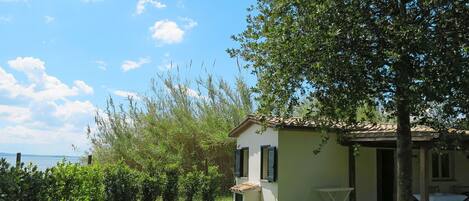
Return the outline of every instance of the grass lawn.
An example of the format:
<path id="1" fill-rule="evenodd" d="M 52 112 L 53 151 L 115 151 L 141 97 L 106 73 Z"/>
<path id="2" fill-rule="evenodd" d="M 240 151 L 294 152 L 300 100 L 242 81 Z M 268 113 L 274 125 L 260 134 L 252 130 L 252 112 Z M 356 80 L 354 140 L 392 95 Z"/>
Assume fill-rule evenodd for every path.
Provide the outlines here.
<path id="1" fill-rule="evenodd" d="M 233 198 L 230 196 L 219 196 L 221 197 L 217 197 L 216 200 L 217 201 L 233 201 Z M 181 201 L 185 200 L 181 197 L 178 199 Z M 157 198 L 157 201 L 162 201 L 161 196 L 158 200 Z M 193 200 L 198 201 L 200 200 L 196 198 L 196 199 Z"/>
<path id="2" fill-rule="evenodd" d="M 231 201 L 234 199 L 230 196 L 223 196 L 225 197 L 220 197 L 216 200 L 219 201 Z"/>

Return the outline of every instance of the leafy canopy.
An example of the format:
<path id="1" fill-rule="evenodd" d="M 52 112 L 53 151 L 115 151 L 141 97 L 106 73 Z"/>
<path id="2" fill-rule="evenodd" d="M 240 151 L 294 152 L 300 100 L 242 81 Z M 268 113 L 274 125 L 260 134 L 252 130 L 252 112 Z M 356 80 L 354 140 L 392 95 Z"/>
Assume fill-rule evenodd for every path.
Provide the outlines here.
<path id="1" fill-rule="evenodd" d="M 469 6 L 465 0 L 445 1 L 391 1 L 369 0 L 354 1 L 346 0 L 258 0 L 256 5 L 250 8 L 251 13 L 247 18 L 248 25 L 245 31 L 232 38 L 240 44 L 240 48 L 227 50 L 234 57 L 241 57 L 248 61 L 247 67 L 251 68 L 258 78 L 257 91 L 260 95 L 260 113 L 291 116 L 294 107 L 304 102 L 314 103 L 310 108 L 316 109 L 309 113 L 335 120 L 345 120 L 352 123 L 357 121 L 357 112 L 364 106 L 386 110 L 392 116 L 396 114 L 396 91 L 403 73 L 407 79 L 402 86 L 409 104 L 410 115 L 423 122 L 440 122 L 453 123 L 465 119 L 469 109 L 469 81 L 468 40 Z M 438 107 L 438 115 L 427 110 Z"/>

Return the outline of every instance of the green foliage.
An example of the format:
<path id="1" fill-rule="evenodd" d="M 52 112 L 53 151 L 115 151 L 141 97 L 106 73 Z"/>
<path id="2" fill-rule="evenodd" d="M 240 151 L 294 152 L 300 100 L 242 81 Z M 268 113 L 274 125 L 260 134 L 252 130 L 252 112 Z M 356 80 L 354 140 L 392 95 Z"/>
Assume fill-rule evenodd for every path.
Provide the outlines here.
<path id="1" fill-rule="evenodd" d="M 247 29 L 232 39 L 240 43 L 240 48 L 227 50 L 234 57 L 241 57 L 247 61 L 247 65 L 259 79 L 255 89 L 258 94 L 259 112 L 266 115 L 290 116 L 295 112 L 294 108 L 305 103 L 312 103 L 308 111 L 303 113 L 305 118 L 312 119 L 328 125 L 338 123 L 356 124 L 373 116 L 373 110 L 363 111 L 363 107 L 378 108 L 395 119 L 398 126 L 397 137 L 398 169 L 399 180 L 397 200 L 407 201 L 412 199 L 412 162 L 411 123 L 426 124 L 440 131 L 448 131 L 448 127 L 463 126 L 462 122 L 467 122 L 469 115 L 469 51 L 469 30 L 468 23 L 469 7 L 466 0 L 438 1 L 320 0 L 307 0 L 285 1 L 257 0 L 257 4 L 250 8 L 250 13 L 247 18 Z M 436 116 L 430 111 L 436 106 L 441 109 Z"/>
<path id="2" fill-rule="evenodd" d="M 136 171 L 131 169 L 125 165 L 121 164 L 112 165 L 105 168 L 104 175 L 105 197 L 106 200 L 121 201 L 134 201 L 138 200 L 139 190 L 140 190 L 139 185 L 139 175 Z"/>
<path id="3" fill-rule="evenodd" d="M 141 183 L 142 198 L 140 199 L 143 201 L 155 201 L 161 194 L 164 183 L 163 177 L 160 176 L 156 174 L 157 175 L 150 175 L 146 173 L 141 173 L 140 183 Z"/>
<path id="4" fill-rule="evenodd" d="M 183 176 L 180 179 L 180 190 L 182 194 L 184 194 L 185 201 L 193 201 L 195 196 L 196 196 L 199 191 L 201 184 L 203 173 L 195 168 L 194 169 L 189 172 L 188 172 Z"/>
<path id="5" fill-rule="evenodd" d="M 291 1 L 280 1 L 258 0 L 256 5 L 250 8 L 251 13 L 247 18 L 248 25 L 244 32 L 232 38 L 239 43 L 241 48 L 227 50 L 233 57 L 241 57 L 248 61 L 247 66 L 259 77 L 255 89 L 259 94 L 259 113 L 288 116 L 293 114 L 295 106 L 310 102 L 309 110 L 317 116 L 311 117 L 304 111 L 305 117 L 353 123 L 363 120 L 364 113 L 373 116 L 373 112 L 364 112 L 362 107 L 379 108 L 395 119 L 399 100 L 404 100 L 412 117 L 419 122 L 433 124 L 453 118 L 464 120 L 469 112 L 469 92 L 466 88 L 469 82 L 468 26 L 467 28 L 469 8 L 465 0 L 447 1 L 392 1 L 385 3 L 373 0 L 353 1 L 311 1 L 307 0 Z M 437 106 L 441 108 L 440 119 L 427 111 Z"/>
<path id="6" fill-rule="evenodd" d="M 45 176 L 45 180 L 47 187 L 46 192 L 48 196 L 48 200 L 54 201 L 57 200 L 76 200 L 99 201 L 104 200 L 104 191 L 103 174 L 102 169 L 98 166 L 82 166 L 78 164 L 74 164 L 65 162 L 61 162 L 54 167 L 46 170 Z"/>
<path id="7" fill-rule="evenodd" d="M 202 199 L 205 201 L 215 201 L 216 197 L 217 194 L 220 189 L 220 179 L 221 175 L 218 170 L 218 167 L 214 166 L 209 166 L 207 171 L 203 176 L 201 182 L 201 187 Z"/>
<path id="8" fill-rule="evenodd" d="M 11 200 L 28 201 L 37 201 L 44 200 L 44 195 L 43 191 L 44 187 L 43 177 L 43 173 L 37 170 L 37 167 L 31 165 L 25 166 L 22 164 L 18 167 L 12 167 L 7 163 L 5 159 L 0 159 L 0 200 L 3 201 Z"/>
<path id="9" fill-rule="evenodd" d="M 209 201 L 215 198 L 221 179 L 217 169 L 213 167 L 209 167 L 208 174 L 195 170 L 181 174 L 182 173 L 177 165 L 170 165 L 166 167 L 164 173 L 158 172 L 156 170 L 144 172 L 134 170 L 122 163 L 106 166 L 101 166 L 97 165 L 87 166 L 62 162 L 44 172 L 37 170 L 37 167 L 31 165 L 18 167 L 12 167 L 7 163 L 5 159 L 0 159 L 0 201 L 42 201 L 46 200 L 53 201 L 66 201 L 70 200 L 81 201 L 151 201 L 159 200 L 161 196 L 164 201 L 178 201 L 179 191 L 185 195 L 187 200 L 198 200 L 193 198 L 199 194 L 203 194 L 204 199 Z"/>
<path id="10" fill-rule="evenodd" d="M 149 92 L 139 95 L 139 99 L 130 98 L 126 104 L 116 104 L 113 99 L 109 99 L 105 110 L 96 116 L 97 131 L 88 133 L 93 145 L 92 151 L 95 161 L 104 164 L 112 164 L 120 160 L 134 169 L 145 170 L 155 167 L 161 171 L 169 164 L 179 164 L 183 172 L 190 171 L 194 166 L 201 169 L 205 166 L 205 162 L 219 166 L 221 172 L 224 176 L 221 185 L 226 190 L 233 182 L 233 151 L 235 147 L 235 142 L 227 136 L 227 133 L 253 111 L 250 89 L 242 78 L 238 78 L 234 86 L 221 79 L 217 80 L 211 75 L 204 75 L 205 79 L 189 80 L 182 80 L 178 75 L 169 74 L 160 76 L 152 82 L 152 86 Z"/>
<path id="11" fill-rule="evenodd" d="M 177 201 L 178 199 L 178 194 L 179 186 L 178 188 L 179 183 L 179 179 L 180 169 L 175 165 L 171 165 L 166 168 L 165 169 L 165 183 L 162 195 L 162 200 L 165 201 Z"/>

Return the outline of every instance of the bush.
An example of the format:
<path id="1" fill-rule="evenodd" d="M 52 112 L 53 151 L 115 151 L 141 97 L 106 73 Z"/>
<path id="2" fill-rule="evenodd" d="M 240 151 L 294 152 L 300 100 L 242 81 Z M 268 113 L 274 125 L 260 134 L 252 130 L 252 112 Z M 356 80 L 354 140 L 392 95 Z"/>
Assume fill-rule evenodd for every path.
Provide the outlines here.
<path id="1" fill-rule="evenodd" d="M 95 165 L 91 166 L 82 166 L 80 169 L 79 173 L 79 177 L 81 182 L 81 185 L 80 189 L 81 195 L 79 200 L 96 201 L 101 201 L 105 200 L 105 196 L 104 192 L 105 188 L 104 183 L 104 173 L 102 169 L 102 167 Z"/>
<path id="2" fill-rule="evenodd" d="M 194 198 L 197 193 L 201 183 L 201 179 L 202 173 L 194 168 L 193 170 L 187 173 L 180 178 L 180 189 L 181 193 L 183 193 L 185 197 L 185 201 L 193 201 Z"/>
<path id="3" fill-rule="evenodd" d="M 58 163 L 55 167 L 48 169 L 44 172 L 38 170 L 36 166 L 28 165 L 29 166 L 12 167 L 7 163 L 5 159 L 0 159 L 0 201 L 67 201 L 71 200 L 80 201 L 154 201 L 162 195 L 164 201 L 177 201 L 179 191 L 183 194 L 186 201 L 194 201 L 196 196 L 202 195 L 202 201 L 214 201 L 219 188 L 220 180 L 220 174 L 217 167 L 209 167 L 207 172 L 203 172 L 194 168 L 180 177 L 180 171 L 179 167 L 174 165 L 166 167 L 163 175 L 158 171 L 139 172 L 130 168 L 126 165 L 122 163 L 104 167 L 96 165 L 90 166 L 84 166 L 64 162 Z"/>
<path id="4" fill-rule="evenodd" d="M 219 188 L 221 177 L 221 175 L 218 170 L 218 167 L 214 166 L 209 166 L 207 171 L 202 177 L 201 187 L 202 197 L 204 201 L 215 201 Z"/>
<path id="5" fill-rule="evenodd" d="M 178 197 L 178 188 L 179 172 L 180 172 L 178 167 L 176 166 L 170 166 L 165 169 L 165 183 L 163 193 L 162 195 L 163 201 L 177 201 Z"/>
<path id="6" fill-rule="evenodd" d="M 103 200 L 103 194 L 101 189 L 103 188 L 102 177 L 102 173 L 98 167 L 86 166 L 82 166 L 78 164 L 74 164 L 65 162 L 61 162 L 54 167 L 46 170 L 45 179 L 47 186 L 46 192 L 47 194 L 47 200 L 53 201 L 60 200 L 66 201 L 71 200 L 88 200 L 99 201 Z"/>
<path id="7" fill-rule="evenodd" d="M 43 189 L 45 188 L 44 181 L 44 177 L 43 173 L 37 170 L 37 167 L 30 165 L 25 167 L 23 163 L 18 167 L 12 167 L 7 163 L 5 159 L 0 159 L 0 201 L 9 200 L 32 201 L 36 201 L 43 200 L 44 196 Z"/>
<path id="8" fill-rule="evenodd" d="M 141 200 L 144 201 L 154 201 L 161 195 L 162 187 L 164 183 L 163 178 L 158 175 L 159 174 L 150 175 L 145 173 L 141 173 L 141 184 L 142 196 Z"/>
<path id="9" fill-rule="evenodd" d="M 38 170 L 37 167 L 30 164 L 25 167 L 22 163 L 20 169 L 15 169 L 18 173 L 19 177 L 19 200 L 32 201 L 42 201 L 45 197 L 44 190 L 46 186 L 44 182 L 44 173 Z"/>
<path id="10" fill-rule="evenodd" d="M 122 163 L 118 163 L 117 165 L 112 165 L 105 168 L 104 176 L 105 192 L 105 199 L 115 201 L 134 201 L 138 200 L 139 190 L 139 174 Z"/>

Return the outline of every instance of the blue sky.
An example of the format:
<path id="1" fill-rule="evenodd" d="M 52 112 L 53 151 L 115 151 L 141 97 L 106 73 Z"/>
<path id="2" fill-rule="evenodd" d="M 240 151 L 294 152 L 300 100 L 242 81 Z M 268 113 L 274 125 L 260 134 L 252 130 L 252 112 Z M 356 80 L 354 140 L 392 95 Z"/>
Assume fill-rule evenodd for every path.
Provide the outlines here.
<path id="1" fill-rule="evenodd" d="M 180 66 L 182 74 L 190 79 L 200 75 L 202 63 L 208 64 L 217 63 L 208 69 L 213 73 L 231 82 L 238 72 L 235 60 L 229 57 L 225 50 L 236 46 L 229 36 L 241 32 L 245 27 L 246 8 L 255 0 L 243 1 L 136 0 L 116 1 L 102 0 L 0 0 L 0 152 L 20 152 L 34 154 L 80 155 L 90 147 L 86 138 L 85 129 L 88 124 L 93 123 L 93 114 L 96 109 L 104 106 L 106 98 L 110 95 L 120 100 L 124 100 L 126 96 L 145 92 L 149 87 L 150 81 L 156 74 L 175 70 L 174 66 Z M 256 81 L 245 71 L 251 85 Z M 193 67 L 189 69 L 185 67 L 191 62 Z M 79 149 L 72 150 L 72 143 Z"/>

